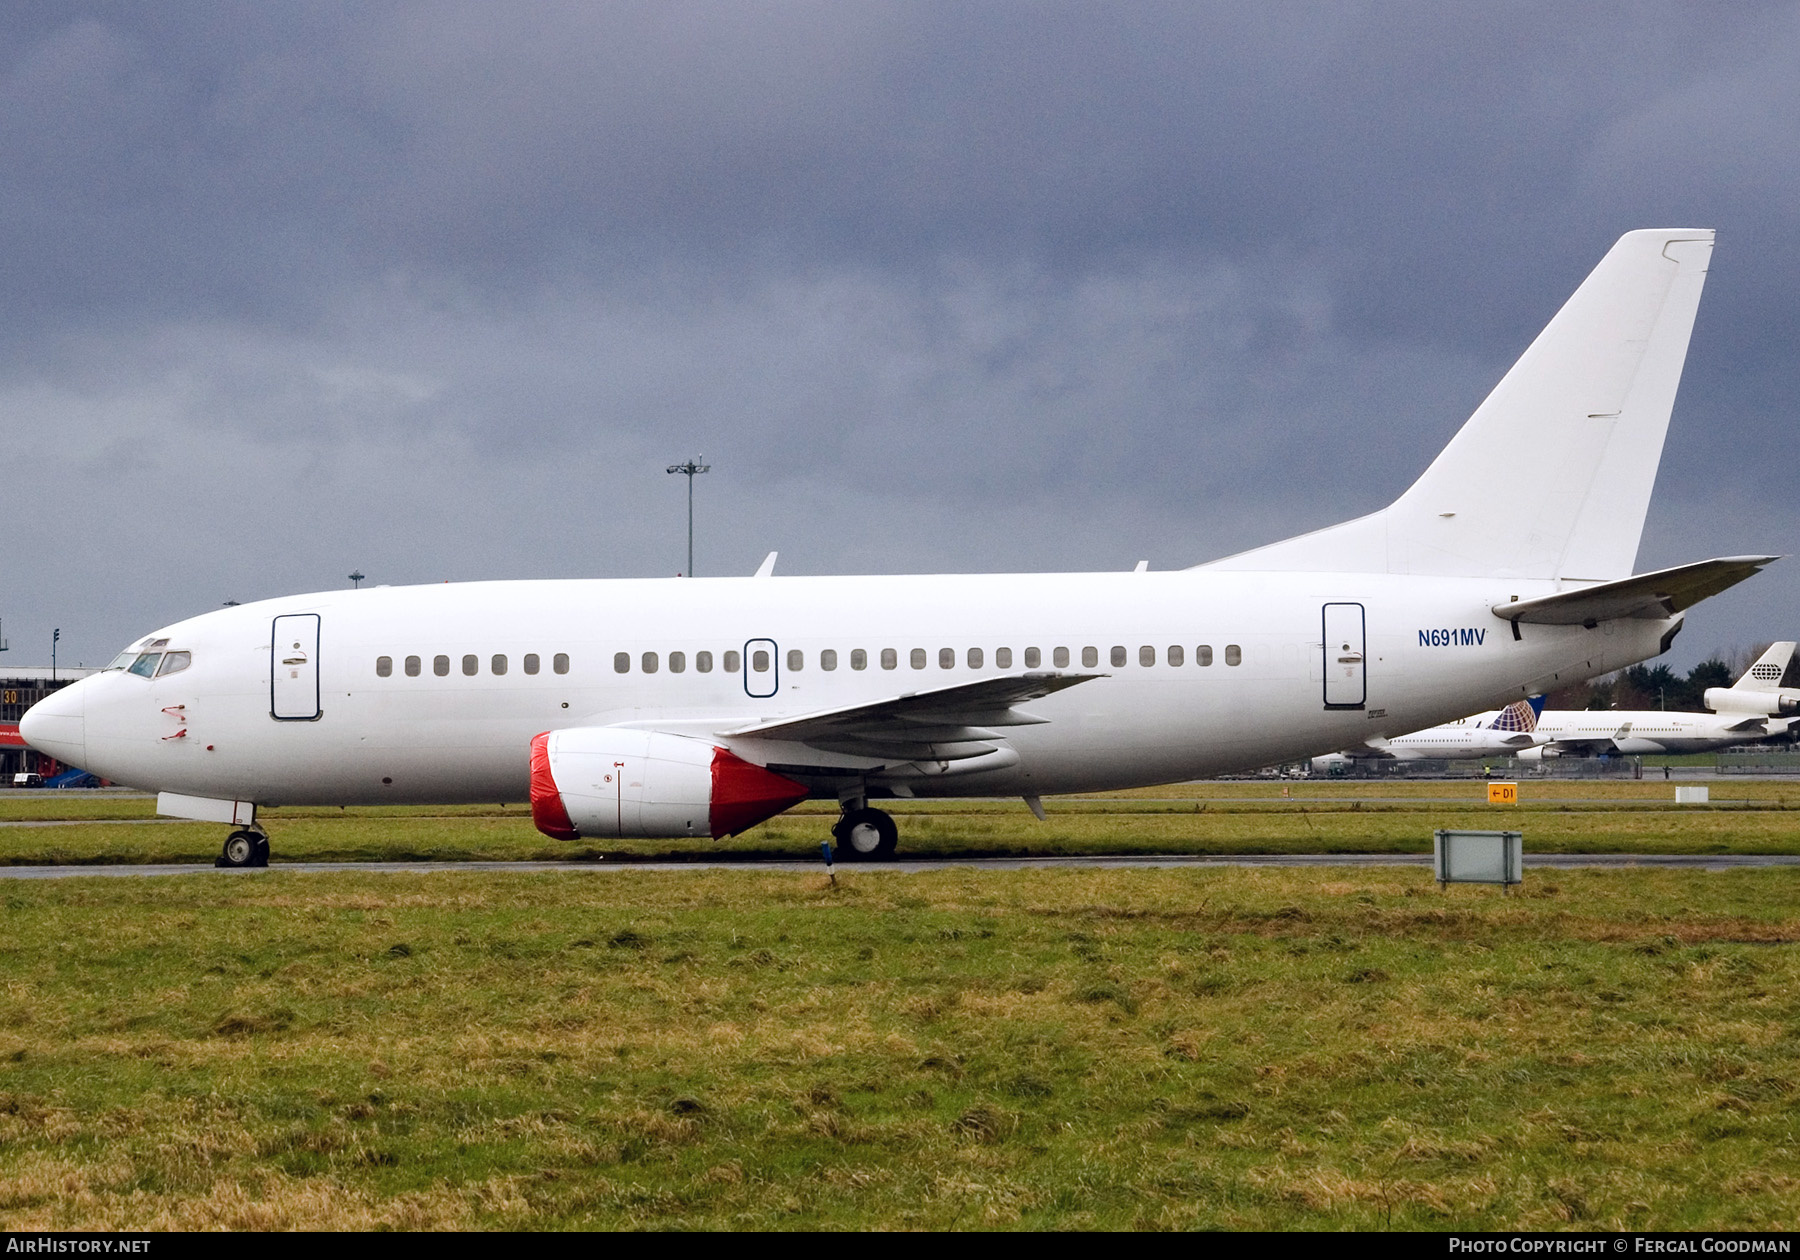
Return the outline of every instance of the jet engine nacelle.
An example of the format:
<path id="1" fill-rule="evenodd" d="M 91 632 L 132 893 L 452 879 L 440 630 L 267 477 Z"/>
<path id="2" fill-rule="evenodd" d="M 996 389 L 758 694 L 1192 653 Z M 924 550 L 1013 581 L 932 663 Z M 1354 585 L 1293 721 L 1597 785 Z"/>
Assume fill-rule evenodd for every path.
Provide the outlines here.
<path id="1" fill-rule="evenodd" d="M 1514 754 L 1520 762 L 1538 762 L 1559 757 L 1561 752 L 1552 744 L 1545 744 L 1521 749 Z"/>
<path id="2" fill-rule="evenodd" d="M 740 758 L 724 748 L 699 739 L 652 731 L 605 727 L 560 729 L 535 736 L 531 746 L 531 797 L 533 820 L 540 831 L 555 838 L 673 838 L 706 834 L 716 838 L 737 833 L 783 811 L 810 795 L 807 787 Z"/>
<path id="3" fill-rule="evenodd" d="M 1729 688 L 1708 688 L 1703 695 L 1703 701 L 1707 708 L 1716 713 L 1738 713 L 1771 716 L 1800 714 L 1800 690 L 1790 688 L 1777 691 L 1762 691 L 1733 687 Z"/>

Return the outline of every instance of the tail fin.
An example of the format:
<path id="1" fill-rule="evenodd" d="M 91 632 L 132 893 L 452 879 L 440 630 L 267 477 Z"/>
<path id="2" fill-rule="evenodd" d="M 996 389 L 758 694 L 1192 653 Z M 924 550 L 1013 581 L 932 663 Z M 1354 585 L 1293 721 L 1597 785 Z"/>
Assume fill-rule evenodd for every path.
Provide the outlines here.
<path id="1" fill-rule="evenodd" d="M 1775 642 L 1763 654 L 1733 685 L 1731 690 L 1770 692 L 1779 691 L 1781 682 L 1796 648 L 1796 642 Z"/>
<path id="2" fill-rule="evenodd" d="M 1631 574 L 1713 242 L 1711 229 L 1655 229 L 1630 232 L 1620 239 L 1419 479 L 1382 512 L 1201 566 L 1220 569 L 1412 573 L 1444 576 L 1611 579 Z M 1528 492 L 1495 494 L 1495 487 L 1532 488 Z"/>
<path id="3" fill-rule="evenodd" d="M 1511 732 L 1531 733 L 1536 730 L 1543 703 L 1542 695 L 1514 702 L 1501 710 L 1489 729 Z"/>

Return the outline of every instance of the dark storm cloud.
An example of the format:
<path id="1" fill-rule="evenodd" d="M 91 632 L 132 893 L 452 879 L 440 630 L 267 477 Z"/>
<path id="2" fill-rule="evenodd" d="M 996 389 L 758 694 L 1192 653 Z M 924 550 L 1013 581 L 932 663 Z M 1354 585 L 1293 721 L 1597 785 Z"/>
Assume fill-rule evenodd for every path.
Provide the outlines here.
<path id="1" fill-rule="evenodd" d="M 74 550 L 106 588 L 85 613 L 100 644 L 213 601 L 329 584 L 355 564 L 386 579 L 669 571 L 680 506 L 660 465 L 693 449 L 716 457 L 701 497 L 717 572 L 783 546 L 790 570 L 1184 564 L 1379 506 L 1417 473 L 1620 232 L 1639 225 L 1717 225 L 1721 239 L 1645 545 L 1645 564 L 1781 546 L 1799 520 L 1784 461 L 1797 386 L 1792 329 L 1800 253 L 1796 6 L 1628 6 L 860 4 L 10 6 L 0 20 L 0 409 L 10 445 L 52 433 L 61 456 L 0 518 L 47 557 Z M 1717 603 L 1717 641 L 1791 634 L 1797 580 L 1772 575 Z M 14 572 L 10 622 L 68 596 L 65 565 L 29 558 Z M 147 566 L 133 544 L 174 518 L 182 541 Z"/>

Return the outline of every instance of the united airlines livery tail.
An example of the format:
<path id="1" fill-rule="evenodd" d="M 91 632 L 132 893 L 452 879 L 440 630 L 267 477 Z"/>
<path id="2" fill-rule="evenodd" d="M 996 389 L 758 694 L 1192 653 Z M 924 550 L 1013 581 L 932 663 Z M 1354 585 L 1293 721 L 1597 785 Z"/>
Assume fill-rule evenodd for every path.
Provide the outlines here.
<path id="1" fill-rule="evenodd" d="M 1631 574 L 1713 244 L 1714 232 L 1704 229 L 1652 229 L 1629 232 L 1618 241 L 1418 480 L 1390 506 L 1372 515 L 1199 566 L 1214 569 L 1391 573 L 1459 577 L 1609 581 Z M 1533 487 L 1527 495 L 1495 494 L 1495 487 Z"/>
<path id="2" fill-rule="evenodd" d="M 1545 697 L 1539 694 L 1513 703 L 1503 708 L 1489 727 L 1494 730 L 1529 734 L 1536 731 Z"/>

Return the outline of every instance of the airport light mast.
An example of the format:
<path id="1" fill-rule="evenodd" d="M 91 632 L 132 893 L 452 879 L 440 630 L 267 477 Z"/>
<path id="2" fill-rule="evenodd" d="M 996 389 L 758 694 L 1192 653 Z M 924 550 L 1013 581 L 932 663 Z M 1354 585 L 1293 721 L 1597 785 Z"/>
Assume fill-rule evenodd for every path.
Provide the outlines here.
<path id="1" fill-rule="evenodd" d="M 688 520 L 687 565 L 685 576 L 692 577 L 694 568 L 693 553 L 693 480 L 696 475 L 709 472 L 711 467 L 700 462 L 704 458 L 703 454 L 681 464 L 673 464 L 667 467 L 667 473 L 685 475 L 687 479 L 688 495 Z"/>

